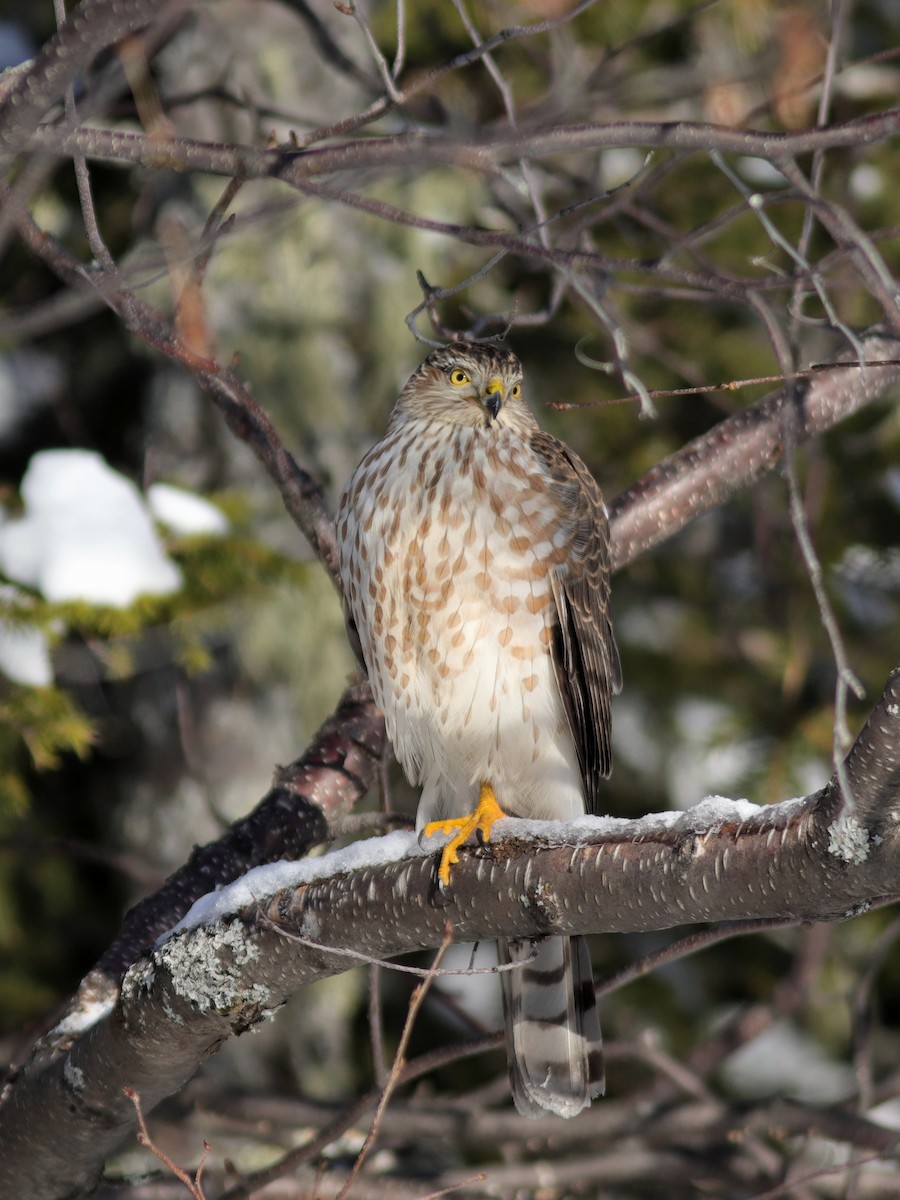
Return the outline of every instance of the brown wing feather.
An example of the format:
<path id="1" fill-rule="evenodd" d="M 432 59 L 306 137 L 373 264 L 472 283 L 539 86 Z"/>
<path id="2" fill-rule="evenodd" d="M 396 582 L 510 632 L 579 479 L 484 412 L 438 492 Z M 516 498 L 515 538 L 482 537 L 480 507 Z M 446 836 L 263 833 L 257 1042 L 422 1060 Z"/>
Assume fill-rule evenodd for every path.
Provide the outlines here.
<path id="1" fill-rule="evenodd" d="M 361 640 L 356 622 L 352 614 L 349 603 L 345 597 L 343 603 L 343 612 L 348 640 L 357 662 L 363 671 L 368 675 L 368 669 L 366 665 L 363 653 Z"/>
<path id="2" fill-rule="evenodd" d="M 589 813 L 600 812 L 599 782 L 611 772 L 611 695 L 622 687 L 621 666 L 608 612 L 610 586 L 608 517 L 599 487 L 582 461 L 562 442 L 542 430 L 531 435 L 531 445 L 546 469 L 550 501 L 558 507 L 561 523 L 571 530 L 566 562 L 553 570 L 552 582 L 557 611 L 552 648 L 556 676 L 575 743 Z"/>

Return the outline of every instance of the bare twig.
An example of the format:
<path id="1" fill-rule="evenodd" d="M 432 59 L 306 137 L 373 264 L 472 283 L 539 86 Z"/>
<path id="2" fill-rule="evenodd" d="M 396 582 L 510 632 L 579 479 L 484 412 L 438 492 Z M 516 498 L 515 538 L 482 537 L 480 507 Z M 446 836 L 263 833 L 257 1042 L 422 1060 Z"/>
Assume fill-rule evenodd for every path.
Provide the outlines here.
<path id="1" fill-rule="evenodd" d="M 104 290 L 103 297 L 107 304 L 125 318 L 128 312 L 136 323 L 129 329 L 143 341 L 188 369 L 214 400 L 230 429 L 250 446 L 276 482 L 288 512 L 305 534 L 332 578 L 337 578 L 337 559 L 333 523 L 320 486 L 309 472 L 303 469 L 285 447 L 267 414 L 235 372 L 196 352 L 179 338 L 167 319 L 129 292 L 127 307 L 121 303 L 121 291 L 112 294 Z M 21 210 L 16 214 L 16 226 L 24 241 L 66 282 L 76 287 L 93 286 L 85 280 L 83 269 L 61 243 L 36 225 L 30 215 Z M 10 198 L 10 190 L 0 183 L 0 200 Z"/>
<path id="2" fill-rule="evenodd" d="M 409 1042 L 418 1014 L 432 984 L 441 962 L 453 939 L 452 927 L 448 924 L 441 944 L 433 960 L 431 968 L 423 981 L 414 988 L 409 1004 L 408 1011 L 390 1070 L 364 1143 L 357 1156 L 347 1180 L 339 1193 L 338 1200 L 344 1200 L 370 1152 L 378 1133 L 383 1115 L 397 1086 L 401 1082 Z"/>
<path id="3" fill-rule="evenodd" d="M 369 970 L 367 1003 L 369 1038 L 372 1051 L 373 1073 L 376 1083 L 380 1086 L 384 1086 L 388 1070 L 386 1060 L 382 1017 L 381 988 L 382 975 L 380 963 L 373 963 Z"/>
<path id="4" fill-rule="evenodd" d="M 276 178 L 296 187 L 333 175 L 375 169 L 380 171 L 441 166 L 490 173 L 524 157 L 532 160 L 560 154 L 576 154 L 614 147 L 679 150 L 746 155 L 771 161 L 794 184 L 791 161 L 794 156 L 888 140 L 900 131 L 900 108 L 798 133 L 770 133 L 689 122 L 652 122 L 628 121 L 555 127 L 547 131 L 515 130 L 474 140 L 415 133 L 390 135 L 295 152 L 223 145 L 184 138 L 163 146 L 141 133 L 82 126 L 74 130 L 48 125 L 35 131 L 31 141 L 35 150 L 66 157 L 79 150 L 89 159 L 149 166 L 180 172 L 195 171 L 249 179 Z M 805 178 L 796 182 L 802 191 L 809 191 Z"/>
<path id="5" fill-rule="evenodd" d="M 356 0 L 349 0 L 339 5 L 339 11 L 343 11 L 354 18 L 364 37 L 371 56 L 374 62 L 388 98 L 393 104 L 397 104 L 401 99 L 401 93 L 397 88 L 394 75 L 378 45 L 370 24 Z"/>
<path id="6" fill-rule="evenodd" d="M 185 1188 L 194 1200 L 207 1200 L 202 1185 L 203 1173 L 211 1147 L 205 1140 L 201 1158 L 193 1177 L 180 1167 L 155 1143 L 148 1130 L 142 1108 L 139 1094 L 133 1088 L 125 1087 L 123 1091 L 133 1103 L 138 1127 L 137 1140 L 143 1147 L 147 1149 L 166 1167 Z"/>

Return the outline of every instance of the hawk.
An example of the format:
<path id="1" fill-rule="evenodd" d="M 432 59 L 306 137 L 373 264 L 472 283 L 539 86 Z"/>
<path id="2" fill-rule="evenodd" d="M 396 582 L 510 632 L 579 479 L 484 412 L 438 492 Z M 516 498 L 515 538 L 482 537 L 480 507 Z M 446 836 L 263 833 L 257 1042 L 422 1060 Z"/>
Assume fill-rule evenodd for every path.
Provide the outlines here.
<path id="1" fill-rule="evenodd" d="M 492 823 L 502 815 L 566 821 L 599 809 L 601 780 L 610 773 L 610 697 L 621 688 L 621 668 L 609 616 L 609 521 L 600 490 L 584 463 L 564 443 L 540 428 L 523 395 L 521 363 L 511 351 L 497 344 L 457 342 L 432 352 L 403 387 L 384 437 L 367 453 L 342 493 L 337 523 L 341 576 L 349 634 L 368 675 L 397 757 L 412 784 L 422 786 L 416 825 L 421 838 L 436 832 L 455 833 L 443 851 L 438 875 L 446 885 L 460 844 L 476 830 L 487 840 Z M 520 966 L 501 972 L 512 1094 L 520 1113 L 572 1117 L 604 1090 L 602 1046 L 588 952 L 584 938 L 554 936 L 540 941 L 501 941 L 500 959 Z"/>

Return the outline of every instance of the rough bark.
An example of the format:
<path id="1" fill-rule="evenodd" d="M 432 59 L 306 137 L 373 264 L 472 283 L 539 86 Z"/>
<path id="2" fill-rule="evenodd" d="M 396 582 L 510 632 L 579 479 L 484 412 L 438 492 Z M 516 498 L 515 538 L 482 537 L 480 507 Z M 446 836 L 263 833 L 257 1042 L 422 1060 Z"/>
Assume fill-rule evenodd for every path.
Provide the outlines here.
<path id="1" fill-rule="evenodd" d="M 619 932 L 672 927 L 681 923 L 772 916 L 801 920 L 837 918 L 897 889 L 896 825 L 891 823 L 898 768 L 891 740 L 896 730 L 895 698 L 882 700 L 847 759 L 860 826 L 845 831 L 844 845 L 868 847 L 867 838 L 885 839 L 863 864 L 847 864 L 829 852 L 828 826 L 836 821 L 836 792 L 830 790 L 798 810 L 766 809 L 754 823 L 713 831 L 685 820 L 651 835 L 624 821 L 616 838 L 574 848 L 506 838 L 455 875 L 452 897 L 434 896 L 430 860 L 416 859 L 382 872 L 376 880 L 342 878 L 310 888 L 302 912 L 322 920 L 321 941 L 382 957 L 438 944 L 448 920 L 456 937 L 478 939 L 545 931 Z M 370 786 L 384 750 L 383 723 L 364 683 L 349 690 L 306 754 L 283 774 L 257 808 L 218 842 L 199 849 L 174 877 L 127 916 L 122 931 L 74 996 L 66 1020 L 34 1047 L 31 1064 L 11 1084 L 0 1110 L 0 1139 L 9 1149 L 2 1169 L 17 1185 L 39 1142 L 47 1163 L 41 1195 L 68 1195 L 94 1178 L 106 1154 L 133 1125 L 133 1109 L 119 1092 L 126 1082 L 139 1091 L 147 1110 L 182 1084 L 225 1037 L 246 1027 L 306 982 L 346 968 L 348 959 L 290 947 L 273 930 L 250 929 L 266 950 L 243 961 L 227 1012 L 207 1010 L 189 1022 L 171 997 L 137 986 L 148 960 L 132 968 L 114 1014 L 77 1041 L 86 1014 L 115 1002 L 117 982 L 139 951 L 180 918 L 198 896 L 233 879 L 254 865 L 302 855 L 327 836 L 328 821 L 351 808 Z M 823 371 L 792 401 L 785 389 L 727 420 L 656 467 L 612 504 L 613 556 L 619 568 L 774 467 L 783 449 L 785 407 L 790 402 L 798 438 L 813 437 L 884 393 L 900 375 L 900 365 Z M 892 360 L 898 343 L 876 334 L 863 342 L 869 362 Z M 186 955 L 188 976 L 205 977 L 205 934 L 199 960 Z M 178 1037 L 165 1033 L 167 1005 L 178 1017 Z M 85 1090 L 72 1093 L 72 1080 L 83 1080 Z"/>
<path id="2" fill-rule="evenodd" d="M 227 1037 L 242 1033 L 277 1009 L 297 988 L 357 964 L 341 947 L 380 958 L 440 945 L 448 926 L 462 940 L 544 934 L 648 931 L 685 923 L 776 917 L 800 921 L 841 920 L 897 890 L 900 879 L 900 673 L 896 669 L 847 758 L 845 770 L 857 804 L 852 827 L 835 818 L 841 803 L 835 783 L 806 799 L 763 808 L 747 819 L 731 822 L 705 816 L 702 807 L 675 820 L 618 821 L 593 833 L 553 826 L 547 836 L 518 836 L 515 822 L 487 847 L 463 851 L 449 894 L 435 889 L 434 857 L 418 855 L 353 872 L 342 872 L 252 903 L 213 924 L 186 929 L 144 955 L 127 971 L 117 1003 L 46 1070 L 23 1073 L 0 1111 L 0 1193 L 32 1200 L 71 1196 L 94 1183 L 108 1154 L 133 1125 L 134 1110 L 122 1087 L 134 1087 L 148 1109 L 181 1086 Z"/>

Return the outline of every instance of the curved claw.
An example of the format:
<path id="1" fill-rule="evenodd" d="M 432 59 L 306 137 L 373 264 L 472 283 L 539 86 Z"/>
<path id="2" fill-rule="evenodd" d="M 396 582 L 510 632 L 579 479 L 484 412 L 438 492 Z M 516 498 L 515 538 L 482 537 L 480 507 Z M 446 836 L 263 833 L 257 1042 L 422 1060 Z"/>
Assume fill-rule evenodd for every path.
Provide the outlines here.
<path id="1" fill-rule="evenodd" d="M 451 867 L 459 861 L 458 848 L 477 830 L 485 842 L 489 840 L 493 824 L 507 815 L 498 805 L 491 783 L 485 780 L 481 785 L 478 805 L 474 811 L 460 818 L 436 821 L 426 824 L 423 831 L 426 837 L 436 834 L 450 834 L 454 835 L 443 849 L 438 870 L 438 877 L 443 888 L 449 885 Z"/>

